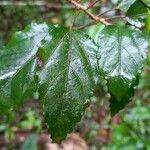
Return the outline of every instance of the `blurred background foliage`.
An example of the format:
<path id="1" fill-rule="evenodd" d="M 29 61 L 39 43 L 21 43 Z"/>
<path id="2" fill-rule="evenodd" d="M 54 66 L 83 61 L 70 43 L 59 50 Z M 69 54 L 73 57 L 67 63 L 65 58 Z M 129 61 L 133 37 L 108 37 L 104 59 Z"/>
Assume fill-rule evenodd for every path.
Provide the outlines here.
<path id="1" fill-rule="evenodd" d="M 90 106 L 81 122 L 75 130 L 75 133 L 69 136 L 67 140 L 61 145 L 51 144 L 47 131 L 47 127 L 44 123 L 42 114 L 40 111 L 40 107 L 36 101 L 30 98 L 22 108 L 15 111 L 11 111 L 5 116 L 0 116 L 0 149 L 13 150 L 19 149 L 28 150 L 44 149 L 46 150 L 50 149 L 55 150 L 59 149 L 76 150 L 84 150 L 88 149 L 95 150 L 150 150 L 150 55 L 144 68 L 139 85 L 135 90 L 135 95 L 132 102 L 123 110 L 118 114 L 112 117 L 109 115 L 108 105 L 109 95 L 106 93 L 105 80 L 100 83 L 101 90 L 99 91 L 101 99 L 97 99 L 93 98 Z M 16 31 L 23 29 L 28 24 L 32 22 L 46 22 L 50 24 L 62 24 L 68 27 L 72 22 L 73 18 L 77 12 L 72 6 L 68 5 L 67 0 L 46 0 L 41 2 L 45 4 L 38 6 L 32 6 L 27 4 L 30 3 L 39 2 L 35 0 L 25 0 L 22 2 L 26 2 L 27 6 L 5 5 L 0 5 L 0 47 L 1 47 L 10 40 L 12 34 Z M 117 1 L 118 0 L 101 0 L 99 5 L 91 10 L 96 13 L 101 13 L 113 8 Z M 98 32 L 103 28 L 103 25 L 99 24 L 82 29 L 97 41 Z M 84 13 L 79 13 L 74 26 L 81 27 L 91 21 Z M 112 11 L 106 14 L 108 17 L 120 12 Z M 90 0 L 81 0 L 86 6 Z M 10 0 L 5 2 L 21 2 L 18 0 L 14 1 Z M 119 19 L 115 21 L 122 23 Z"/>

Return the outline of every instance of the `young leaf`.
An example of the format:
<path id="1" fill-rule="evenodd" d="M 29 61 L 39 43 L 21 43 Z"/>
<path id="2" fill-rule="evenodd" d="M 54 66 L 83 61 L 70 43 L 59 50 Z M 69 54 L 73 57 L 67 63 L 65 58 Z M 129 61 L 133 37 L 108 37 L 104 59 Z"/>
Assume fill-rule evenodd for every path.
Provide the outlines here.
<path id="1" fill-rule="evenodd" d="M 117 112 L 125 106 L 129 101 L 134 92 L 134 87 L 137 83 L 138 77 L 138 75 L 141 70 L 143 66 L 143 64 L 147 56 L 147 51 L 148 43 L 147 36 L 143 33 L 139 31 L 131 29 L 127 26 L 107 26 L 100 32 L 98 45 L 99 43 L 99 52 L 101 57 L 98 61 L 99 70 L 101 75 L 105 76 L 105 77 L 108 83 L 108 89 L 111 95 L 110 106 L 113 114 Z"/>
<path id="2" fill-rule="evenodd" d="M 128 18 L 127 19 L 129 23 L 139 28 L 143 27 L 144 25 L 145 27 L 145 20 L 147 16 L 147 7 L 140 1 L 138 0 L 134 2 L 131 6 L 127 12 L 127 14 L 126 14 Z"/>
<path id="3" fill-rule="evenodd" d="M 130 7 L 136 0 L 119 0 L 118 7 L 119 8 L 123 11 L 126 12 L 127 12 L 127 11 Z"/>
<path id="4" fill-rule="evenodd" d="M 66 28 L 62 27 L 58 27 L 51 32 L 52 39 L 40 48 L 38 56 L 42 56 L 43 60 L 42 60 L 45 65 L 39 70 L 39 83 L 40 81 L 39 89 L 41 102 L 43 103 L 45 119 L 49 127 L 49 131 L 54 142 L 61 142 L 66 136 L 69 133 L 73 130 L 75 126 L 81 119 L 84 113 L 85 108 L 92 93 L 92 89 L 94 86 L 94 74 L 92 66 L 96 65 L 96 55 L 95 51 L 97 51 L 97 47 L 91 39 L 85 34 L 79 31 L 74 30 L 72 31 Z"/>
<path id="5" fill-rule="evenodd" d="M 49 28 L 46 24 L 31 24 L 31 25 L 27 27 L 24 31 L 15 33 L 7 46 L 0 50 L 0 112 L 7 111 L 11 106 L 22 104 L 23 102 L 27 97 L 32 95 L 36 90 L 36 83 L 34 77 L 35 77 L 36 61 L 36 55 L 37 51 L 41 44 L 42 40 L 47 39 L 48 39 L 49 35 L 48 33 L 50 29 Z"/>

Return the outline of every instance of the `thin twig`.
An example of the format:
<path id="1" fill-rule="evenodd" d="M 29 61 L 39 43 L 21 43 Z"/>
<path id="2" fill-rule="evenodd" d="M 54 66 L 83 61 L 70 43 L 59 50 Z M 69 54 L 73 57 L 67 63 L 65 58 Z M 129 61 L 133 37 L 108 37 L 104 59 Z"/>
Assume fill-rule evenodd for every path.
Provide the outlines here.
<path id="1" fill-rule="evenodd" d="M 91 22 L 82 26 L 75 28 L 78 29 L 84 29 L 85 28 L 93 25 L 97 23 L 94 21 Z"/>
<path id="2" fill-rule="evenodd" d="M 100 17 L 100 18 L 96 16 L 87 10 L 87 8 L 79 3 L 75 2 L 77 1 L 72 0 L 68 0 L 70 3 L 74 5 L 77 9 L 81 10 L 87 14 L 91 19 L 95 20 L 95 22 L 100 22 L 106 25 L 112 25 L 108 22 L 104 20 L 106 19 Z"/>
<path id="3" fill-rule="evenodd" d="M 95 4 L 99 2 L 99 0 L 94 0 L 90 2 L 86 9 L 89 10 L 87 9 L 93 8 Z"/>
<path id="4" fill-rule="evenodd" d="M 74 28 L 76 29 L 80 29 L 78 30 L 83 29 L 96 24 L 96 22 L 94 21 L 92 21 L 82 26 Z"/>
<path id="5" fill-rule="evenodd" d="M 105 18 L 106 21 L 109 20 L 121 18 L 122 19 L 126 19 L 126 16 L 111 16 L 113 17 Z"/>
<path id="6" fill-rule="evenodd" d="M 115 8 L 108 10 L 96 16 L 100 17 L 112 11 L 119 10 L 118 8 Z"/>

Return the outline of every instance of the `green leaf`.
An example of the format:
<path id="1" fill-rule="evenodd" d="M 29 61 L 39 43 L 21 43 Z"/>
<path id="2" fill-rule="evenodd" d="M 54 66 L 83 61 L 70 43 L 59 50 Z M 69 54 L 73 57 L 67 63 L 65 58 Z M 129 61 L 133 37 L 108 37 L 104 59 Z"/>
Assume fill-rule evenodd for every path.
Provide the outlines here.
<path id="1" fill-rule="evenodd" d="M 102 57 L 98 60 L 99 72 L 99 73 L 105 77 L 107 81 L 108 89 L 111 95 L 110 105 L 112 113 L 113 114 L 117 112 L 121 109 L 128 103 L 130 98 L 133 96 L 134 92 L 134 87 L 137 83 L 138 79 L 138 76 L 143 66 L 143 64 L 147 56 L 147 51 L 148 43 L 147 36 L 143 33 L 139 31 L 131 29 L 127 26 L 107 26 L 100 32 L 99 39 L 99 53 L 97 57 Z"/>
<path id="2" fill-rule="evenodd" d="M 27 140 L 23 143 L 21 150 L 37 150 L 38 148 L 37 149 L 38 135 L 37 134 L 33 134 L 29 136 Z"/>
<path id="3" fill-rule="evenodd" d="M 104 25 L 100 23 L 97 24 L 92 26 L 87 29 L 87 34 L 93 39 L 95 39 L 93 40 L 97 43 L 99 33 L 104 27 Z"/>
<path id="4" fill-rule="evenodd" d="M 148 0 L 142 0 L 143 4 L 144 2 L 149 8 L 150 6 L 150 1 Z"/>
<path id="5" fill-rule="evenodd" d="M 122 11 L 127 12 L 127 11 L 130 7 L 136 0 L 120 0 L 118 4 L 118 9 L 119 7 Z"/>
<path id="6" fill-rule="evenodd" d="M 33 23 L 24 30 L 25 31 L 15 33 L 10 41 L 7 46 L 0 50 L 0 59 L 1 57 L 0 64 L 0 112 L 8 111 L 7 110 L 11 107 L 16 106 L 21 104 L 30 96 L 36 91 L 37 87 L 35 78 L 36 62 L 37 60 L 36 55 L 37 51 L 40 46 L 42 41 L 47 39 L 49 38 L 49 34 L 48 33 L 50 29 L 46 24 L 37 24 Z"/>
<path id="7" fill-rule="evenodd" d="M 128 16 L 127 21 L 131 24 L 139 28 L 143 27 L 144 25 L 145 27 L 145 22 L 147 15 L 147 7 L 140 1 L 138 0 L 134 2 L 131 6 L 127 12 L 126 16 L 127 15 Z"/>
<path id="8" fill-rule="evenodd" d="M 146 32 L 149 33 L 150 33 L 150 9 L 147 9 L 148 14 L 146 20 Z"/>
<path id="9" fill-rule="evenodd" d="M 62 27 L 49 27 L 45 24 L 33 24 L 27 27 L 24 31 L 18 32 L 13 36 L 11 41 L 4 49 L 0 50 L 0 55 L 1 59 L 0 64 L 0 112 L 7 112 L 9 109 L 22 104 L 24 101 L 36 91 L 39 90 L 39 94 L 41 102 L 44 108 L 45 119 L 48 124 L 50 133 L 51 133 L 54 142 L 59 142 L 66 137 L 66 135 L 72 131 L 74 127 L 81 119 L 90 98 L 92 94 L 93 89 L 95 85 L 95 79 L 94 68 L 96 65 L 96 55 L 97 47 L 94 42 L 85 34 L 79 31 L 74 30 L 72 31 L 69 29 Z"/>
<path id="10" fill-rule="evenodd" d="M 84 113 L 86 105 L 87 105 L 90 97 L 91 97 L 94 85 L 95 85 L 94 78 L 94 72 L 92 66 L 96 65 L 96 55 L 97 47 L 93 41 L 85 34 L 79 31 L 74 30 L 72 31 L 63 27 L 59 27 L 54 30 L 51 33 L 52 38 L 50 42 L 45 43 L 39 50 L 39 56 L 46 56 L 46 58 L 42 57 L 45 65 L 39 71 L 39 80 L 40 84 L 39 89 L 41 102 L 43 103 L 45 119 L 49 127 L 49 131 L 54 142 L 60 143 L 66 136 L 69 133 L 73 130 L 75 126 L 81 119 Z"/>

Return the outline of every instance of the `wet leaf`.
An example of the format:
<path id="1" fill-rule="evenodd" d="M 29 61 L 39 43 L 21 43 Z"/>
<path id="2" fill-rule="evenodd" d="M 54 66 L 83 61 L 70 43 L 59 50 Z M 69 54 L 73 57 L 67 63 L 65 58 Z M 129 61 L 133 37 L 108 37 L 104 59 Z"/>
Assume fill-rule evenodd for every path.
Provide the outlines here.
<path id="1" fill-rule="evenodd" d="M 130 7 L 136 0 L 119 0 L 118 7 L 119 8 L 123 11 L 126 12 L 127 12 L 127 11 Z"/>
<path id="2" fill-rule="evenodd" d="M 95 43 L 97 43 L 99 33 L 104 27 L 104 25 L 100 23 L 97 24 L 92 26 L 87 29 L 87 33 L 93 40 L 94 38 Z"/>
<path id="3" fill-rule="evenodd" d="M 142 0 L 144 4 L 145 3 L 149 8 L 150 6 L 150 1 L 148 0 Z"/>
<path id="4" fill-rule="evenodd" d="M 99 72 L 99 73 L 105 77 L 107 81 L 108 89 L 111 95 L 110 105 L 112 114 L 116 113 L 117 112 L 121 109 L 128 103 L 130 98 L 133 96 L 134 90 L 134 86 L 136 86 L 138 80 L 138 76 L 140 73 L 147 55 L 147 51 L 148 43 L 147 36 L 143 33 L 139 31 L 131 29 L 127 26 L 107 26 L 100 32 L 99 39 L 99 54 L 102 58 L 98 60 Z"/>
<path id="5" fill-rule="evenodd" d="M 39 85 L 40 98 L 42 101 L 44 109 L 44 113 L 46 121 L 49 127 L 49 131 L 54 142 L 60 143 L 66 136 L 69 133 L 73 130 L 75 126 L 81 119 L 84 113 L 85 109 L 90 97 L 92 94 L 92 90 L 95 84 L 94 79 L 94 74 L 93 67 L 96 63 L 96 53 L 97 47 L 91 39 L 85 34 L 79 31 L 74 30 L 72 31 L 63 27 L 59 27 L 51 32 L 52 40 L 46 43 L 40 48 L 39 55 L 48 57 L 46 58 L 42 57 L 45 64 L 39 71 L 39 77 L 40 87 Z"/>
<path id="6" fill-rule="evenodd" d="M 139 28 L 143 27 L 144 25 L 145 27 L 145 22 L 147 15 L 147 8 L 143 2 L 142 4 L 142 2 L 138 0 L 134 2 L 131 6 L 127 12 L 127 14 L 126 14 L 128 18 L 127 19 L 129 23 Z"/>
<path id="7" fill-rule="evenodd" d="M 7 111 L 7 108 L 8 109 L 13 106 L 17 106 L 23 103 L 25 99 L 33 94 L 36 89 L 35 73 L 36 67 L 36 55 L 37 51 L 41 44 L 42 40 L 46 39 L 48 36 L 48 31 L 51 29 L 45 24 L 31 24 L 30 26 L 26 27 L 27 28 L 23 31 L 18 32 L 14 34 L 11 40 L 8 44 L 7 46 L 0 50 L 0 112 Z"/>

